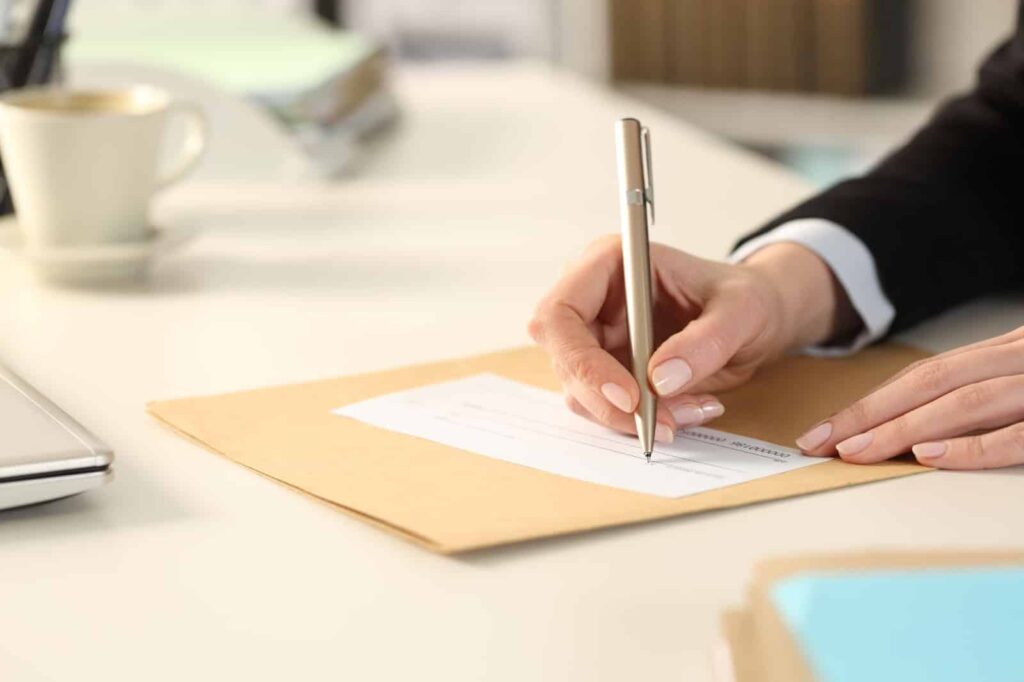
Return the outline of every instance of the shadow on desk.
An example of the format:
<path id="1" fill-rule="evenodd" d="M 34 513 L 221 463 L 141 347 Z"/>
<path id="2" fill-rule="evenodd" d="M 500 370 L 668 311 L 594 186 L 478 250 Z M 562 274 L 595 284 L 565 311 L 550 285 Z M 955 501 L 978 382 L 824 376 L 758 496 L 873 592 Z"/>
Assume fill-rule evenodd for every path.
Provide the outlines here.
<path id="1" fill-rule="evenodd" d="M 428 258 L 389 254 L 371 259 L 339 253 L 319 256 L 285 256 L 278 260 L 221 254 L 194 254 L 182 253 L 155 264 L 153 271 L 140 281 L 76 285 L 75 289 L 112 296 L 174 297 L 216 291 L 263 292 L 304 294 L 321 292 L 338 294 L 381 293 L 399 294 L 413 292 L 432 285 L 457 283 L 463 280 L 472 285 L 472 279 L 442 262 L 432 261 Z"/>
<path id="2" fill-rule="evenodd" d="M 187 509 L 175 500 L 168 490 L 157 483 L 153 478 L 129 461 L 115 459 L 113 481 L 105 486 L 71 497 L 21 508 L 0 511 L 0 544 L 7 550 L 20 541 L 36 543 L 45 542 L 71 536 L 101 535 L 106 532 L 116 532 L 131 526 L 147 527 L 178 521 L 190 515 Z"/>
<path id="3" fill-rule="evenodd" d="M 371 259 L 339 253 L 316 256 L 286 256 L 279 260 L 226 255 L 205 255 L 183 256 L 154 273 L 147 285 L 147 293 L 165 294 L 215 290 L 268 291 L 283 293 L 294 291 L 302 293 L 321 291 L 339 293 L 384 292 L 410 292 L 431 285 L 453 281 L 455 272 L 444 264 L 422 257 L 384 255 Z"/>
<path id="4" fill-rule="evenodd" d="M 1002 507 L 1024 484 L 1024 466 L 974 471 L 937 472 L 921 478 L 943 477 L 945 485 L 922 491 L 917 476 L 885 480 L 861 485 L 856 488 L 816 492 L 738 507 L 705 511 L 682 517 L 671 517 L 627 525 L 597 529 L 577 534 L 542 538 L 522 543 L 487 548 L 446 557 L 470 565 L 483 567 L 531 559 L 539 555 L 570 551 L 585 543 L 617 542 L 631 535 L 684 531 L 684 526 L 709 522 L 731 527 L 744 515 L 751 519 L 742 523 L 764 523 L 768 538 L 774 529 L 780 528 L 779 519 L 787 516 L 794 525 L 786 531 L 801 533 L 795 549 L 788 540 L 782 544 L 784 551 L 814 552 L 833 545 L 817 546 L 818 541 L 830 542 L 837 536 L 845 549 L 847 540 L 835 526 L 819 527 L 813 522 L 804 527 L 806 504 L 827 504 L 829 509 L 840 512 L 846 522 L 855 525 L 863 522 L 857 512 L 866 502 L 893 513 L 893 518 L 903 518 L 905 522 L 856 541 L 856 547 L 917 547 L 931 549 L 938 545 L 935 540 L 915 530 L 911 522 L 926 525 L 932 524 L 931 518 L 944 519 L 954 516 L 974 516 L 985 524 L 995 524 L 1004 528 L 1007 536 L 1016 537 L 1017 531 L 1013 520 L 1000 513 Z M 948 493 L 962 486 L 966 488 L 979 484 L 984 478 L 999 482 L 998 489 L 988 485 L 994 496 L 985 499 L 986 507 L 964 506 L 964 501 Z M 964 536 L 957 545 L 958 549 L 999 546 L 1002 541 L 986 537 Z M 695 549 L 681 549 L 681 553 L 696 551 L 704 562 L 719 549 L 715 546 L 702 546 Z M 644 557 L 642 551 L 634 556 L 638 562 L 663 558 L 661 551 L 667 545 L 659 542 L 651 544 L 658 556 Z M 736 542 L 736 536 L 723 535 L 723 542 Z M 905 518 L 901 514 L 914 514 L 914 519 Z"/>

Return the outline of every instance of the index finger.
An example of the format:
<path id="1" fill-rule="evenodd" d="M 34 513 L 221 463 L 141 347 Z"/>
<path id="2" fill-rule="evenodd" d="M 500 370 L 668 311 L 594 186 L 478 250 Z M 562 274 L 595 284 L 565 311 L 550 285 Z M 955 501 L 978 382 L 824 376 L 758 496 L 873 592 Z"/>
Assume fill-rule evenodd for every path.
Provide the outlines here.
<path id="1" fill-rule="evenodd" d="M 621 277 L 621 253 L 618 239 L 605 239 L 590 250 L 580 262 L 567 271 L 547 296 L 541 301 L 529 326 L 530 334 L 551 356 L 556 371 L 574 397 L 601 422 L 612 425 L 616 420 L 616 413 L 632 413 L 639 399 L 639 389 L 630 372 L 602 346 L 595 322 L 612 293 L 614 278 Z"/>
<path id="2" fill-rule="evenodd" d="M 931 402 L 959 388 L 999 377 L 1024 373 L 1024 360 L 1017 345 L 1011 344 L 979 346 L 972 351 L 944 356 L 937 356 L 913 367 L 814 427 L 797 439 L 797 444 L 806 454 L 827 455 L 837 450 L 852 454 L 850 446 L 869 441 L 866 435 L 878 426 Z"/>

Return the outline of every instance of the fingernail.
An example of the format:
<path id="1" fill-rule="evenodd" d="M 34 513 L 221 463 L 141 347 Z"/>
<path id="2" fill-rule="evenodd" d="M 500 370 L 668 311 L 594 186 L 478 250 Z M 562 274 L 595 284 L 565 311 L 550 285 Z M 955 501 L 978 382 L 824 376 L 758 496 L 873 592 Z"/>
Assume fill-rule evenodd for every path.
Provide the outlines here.
<path id="1" fill-rule="evenodd" d="M 832 427 L 831 423 L 826 421 L 812 428 L 795 441 L 800 449 L 806 451 L 812 450 L 818 447 L 828 440 L 832 433 Z"/>
<path id="2" fill-rule="evenodd" d="M 672 444 L 674 437 L 673 430 L 665 424 L 660 423 L 656 425 L 655 434 L 655 441 L 664 444 Z"/>
<path id="3" fill-rule="evenodd" d="M 712 401 L 701 405 L 704 420 L 714 419 L 724 414 L 725 408 L 720 402 Z"/>
<path id="4" fill-rule="evenodd" d="M 845 456 L 855 454 L 865 449 L 873 441 L 873 432 L 867 432 L 855 435 L 837 444 L 836 449 L 840 455 Z"/>
<path id="5" fill-rule="evenodd" d="M 632 401 L 627 391 L 621 387 L 613 383 L 606 383 L 601 386 L 601 392 L 607 400 L 620 410 L 628 413 L 632 411 Z"/>
<path id="6" fill-rule="evenodd" d="M 699 424 L 705 419 L 704 414 L 700 406 L 689 404 L 682 404 L 672 408 L 671 411 L 678 426 L 682 428 Z"/>
<path id="7" fill-rule="evenodd" d="M 660 396 L 667 396 L 673 394 L 687 384 L 691 379 L 693 375 L 690 365 L 682 359 L 675 358 L 664 362 L 657 366 L 652 373 L 652 378 L 655 390 Z"/>
<path id="8" fill-rule="evenodd" d="M 933 459 L 941 457 L 946 453 L 948 446 L 946 442 L 927 442 L 912 446 L 912 452 L 916 457 L 926 459 Z"/>

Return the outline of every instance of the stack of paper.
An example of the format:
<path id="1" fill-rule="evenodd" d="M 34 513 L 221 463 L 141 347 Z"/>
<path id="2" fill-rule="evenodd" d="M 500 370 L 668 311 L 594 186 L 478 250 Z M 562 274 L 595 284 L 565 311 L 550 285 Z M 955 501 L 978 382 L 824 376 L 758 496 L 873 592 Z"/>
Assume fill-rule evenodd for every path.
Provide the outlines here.
<path id="1" fill-rule="evenodd" d="M 77 5 L 72 17 L 72 35 L 65 56 L 72 63 L 121 62 L 146 64 L 171 69 L 214 83 L 226 91 L 250 98 L 268 109 L 282 124 L 295 133 L 305 150 L 326 176 L 344 170 L 360 139 L 390 123 L 399 111 L 387 83 L 387 59 L 380 45 L 356 33 L 336 30 L 311 17 L 260 8 L 178 6 L 170 3 L 158 6 L 102 3 Z"/>

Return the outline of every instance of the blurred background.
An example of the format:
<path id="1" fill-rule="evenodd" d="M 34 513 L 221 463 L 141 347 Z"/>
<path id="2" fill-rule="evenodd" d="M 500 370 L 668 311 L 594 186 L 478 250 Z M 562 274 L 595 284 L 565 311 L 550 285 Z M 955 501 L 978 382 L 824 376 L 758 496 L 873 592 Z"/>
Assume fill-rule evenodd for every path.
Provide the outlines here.
<path id="1" fill-rule="evenodd" d="M 79 0 L 72 5 L 68 61 L 145 61 L 182 70 L 259 99 L 299 136 L 309 153 L 331 173 L 344 166 L 352 136 L 361 136 L 396 115 L 399 107 L 385 94 L 386 70 L 396 63 L 448 60 L 541 60 L 614 85 L 673 114 L 784 163 L 818 185 L 867 166 L 922 121 L 938 100 L 970 85 L 977 62 L 1012 29 L 1016 0 L 568 0 Z M 326 73 L 342 75 L 330 97 L 309 98 Z M 18 0 L 0 1 L 5 13 L 17 13 Z"/>

